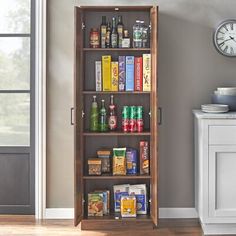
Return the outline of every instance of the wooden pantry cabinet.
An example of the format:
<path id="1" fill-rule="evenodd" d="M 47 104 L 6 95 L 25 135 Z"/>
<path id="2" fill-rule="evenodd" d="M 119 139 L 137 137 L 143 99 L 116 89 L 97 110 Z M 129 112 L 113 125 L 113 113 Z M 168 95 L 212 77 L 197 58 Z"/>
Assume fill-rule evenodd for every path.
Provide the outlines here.
<path id="1" fill-rule="evenodd" d="M 154 6 L 115 6 L 89 7 L 85 7 L 75 7 L 75 45 L 74 82 L 75 112 L 74 111 L 75 159 L 74 163 L 75 171 L 75 186 L 74 205 L 75 209 L 74 222 L 77 226 L 81 221 L 81 228 L 85 230 L 109 230 L 133 228 L 151 228 L 158 225 L 158 125 L 157 112 L 158 108 L 157 89 L 157 57 L 158 53 L 157 49 L 158 43 L 158 7 Z M 141 56 L 145 53 L 151 53 L 151 92 L 136 91 L 132 92 L 99 92 L 95 91 L 95 61 L 101 60 L 102 55 L 111 55 L 113 60 L 117 60 L 119 55 L 128 56 Z M 96 151 L 104 146 L 111 149 L 114 147 L 131 147 L 139 149 L 139 142 L 143 140 L 149 142 L 150 160 L 150 175 L 122 176 L 115 176 L 109 175 L 103 176 L 88 176 L 87 158 L 96 156 Z M 94 27 L 99 28 L 103 14 L 110 19 L 114 16 L 122 15 L 125 27 L 131 34 L 133 25 L 136 19 L 142 19 L 146 22 L 151 22 L 150 48 L 89 48 L 89 35 L 90 29 Z M 114 211 L 113 184 L 146 184 L 148 188 L 148 215 L 139 215 L 135 218 L 126 218 L 116 217 Z M 91 103 L 93 95 L 97 95 L 98 103 L 101 99 L 105 99 L 107 107 L 111 93 L 113 93 L 117 107 L 118 125 L 118 130 L 114 132 L 99 133 L 89 132 L 89 115 Z M 123 105 L 141 105 L 144 109 L 144 131 L 141 133 L 125 133 L 121 131 L 121 113 Z M 87 212 L 87 193 L 97 189 L 109 189 L 111 194 L 110 205 L 110 215 L 101 217 L 88 217 Z"/>

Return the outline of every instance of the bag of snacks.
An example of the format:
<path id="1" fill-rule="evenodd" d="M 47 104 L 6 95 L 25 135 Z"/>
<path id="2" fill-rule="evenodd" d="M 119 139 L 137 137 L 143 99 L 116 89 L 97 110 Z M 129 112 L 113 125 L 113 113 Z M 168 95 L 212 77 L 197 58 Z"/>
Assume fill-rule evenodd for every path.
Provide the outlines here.
<path id="1" fill-rule="evenodd" d="M 127 175 L 136 175 L 137 173 L 137 150 L 133 148 L 127 148 L 126 151 L 126 169 Z"/>
<path id="2" fill-rule="evenodd" d="M 96 193 L 102 193 L 103 195 L 103 215 L 109 215 L 110 209 L 110 191 L 108 190 L 97 190 L 93 192 Z"/>
<path id="3" fill-rule="evenodd" d="M 137 205 L 137 214 L 147 214 L 147 194 L 146 185 L 144 184 L 139 184 L 135 185 L 130 185 L 129 190 L 129 194 L 132 195 L 136 197 Z"/>
<path id="4" fill-rule="evenodd" d="M 149 149 L 148 142 L 146 141 L 140 141 L 140 174 L 150 174 L 149 169 Z"/>
<path id="5" fill-rule="evenodd" d="M 88 159 L 88 174 L 91 175 L 101 175 L 101 159 L 95 158 L 91 159 Z"/>
<path id="6" fill-rule="evenodd" d="M 88 196 L 88 216 L 103 216 L 103 193 L 89 193 Z"/>
<path id="7" fill-rule="evenodd" d="M 114 198 L 114 211 L 116 212 L 120 212 L 120 201 L 122 196 L 129 196 L 129 184 L 125 184 L 123 185 L 115 185 L 113 186 Z"/>
<path id="8" fill-rule="evenodd" d="M 126 175 L 126 148 L 113 148 L 113 175 Z"/>
<path id="9" fill-rule="evenodd" d="M 136 198 L 133 194 L 133 196 L 122 196 L 121 199 L 121 216 L 124 217 L 136 217 L 137 213 L 136 215 Z"/>

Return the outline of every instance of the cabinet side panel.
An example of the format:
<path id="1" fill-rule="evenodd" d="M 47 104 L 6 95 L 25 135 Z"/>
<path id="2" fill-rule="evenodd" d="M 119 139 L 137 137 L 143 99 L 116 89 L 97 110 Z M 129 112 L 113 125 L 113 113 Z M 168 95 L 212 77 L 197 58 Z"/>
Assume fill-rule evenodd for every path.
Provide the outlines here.
<path id="1" fill-rule="evenodd" d="M 75 154 L 74 169 L 75 177 L 74 181 L 75 185 L 74 196 L 75 194 L 74 201 L 74 213 L 75 211 L 74 220 L 75 225 L 79 224 L 82 218 L 83 214 L 83 177 L 82 179 L 83 173 L 83 141 L 82 136 L 83 120 L 81 117 L 83 109 L 83 99 L 82 95 L 83 77 L 83 54 L 82 50 L 83 46 L 83 31 L 82 27 L 83 19 L 83 11 L 79 7 L 75 7 L 75 47 L 74 80 L 74 94 L 75 102 L 74 100 L 75 107 L 74 132 L 75 138 L 74 136 L 75 143 L 74 145 L 75 149 L 74 156 Z"/>
<path id="2" fill-rule="evenodd" d="M 158 132 L 157 111 L 158 107 L 157 90 L 158 84 L 157 73 L 158 75 L 157 66 L 157 62 L 158 30 L 158 7 L 154 7 L 150 9 L 151 25 L 151 37 L 150 41 L 151 45 L 151 60 L 152 66 L 151 77 L 151 93 L 150 102 L 151 116 L 150 127 L 151 131 L 150 152 L 151 156 L 150 157 L 151 179 L 151 200 L 150 213 L 154 224 L 157 225 L 158 223 Z"/>

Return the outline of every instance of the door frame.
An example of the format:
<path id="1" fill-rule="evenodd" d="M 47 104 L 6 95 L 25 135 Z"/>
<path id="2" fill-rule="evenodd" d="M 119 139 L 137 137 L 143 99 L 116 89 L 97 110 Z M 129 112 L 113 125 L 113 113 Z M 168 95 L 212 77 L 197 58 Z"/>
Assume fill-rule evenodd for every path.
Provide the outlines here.
<path id="1" fill-rule="evenodd" d="M 36 0 L 35 3 L 35 219 L 41 219 L 45 218 L 46 206 L 46 16 L 47 0 Z"/>

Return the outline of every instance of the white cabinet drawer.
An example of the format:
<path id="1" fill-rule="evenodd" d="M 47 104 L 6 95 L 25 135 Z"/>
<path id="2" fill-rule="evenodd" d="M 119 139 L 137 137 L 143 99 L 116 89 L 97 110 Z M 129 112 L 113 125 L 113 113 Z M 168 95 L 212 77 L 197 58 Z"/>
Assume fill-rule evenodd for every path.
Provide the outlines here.
<path id="1" fill-rule="evenodd" d="M 210 125 L 209 128 L 209 144 L 212 145 L 231 145 L 236 144 L 236 124 L 235 126 L 217 125 Z"/>

